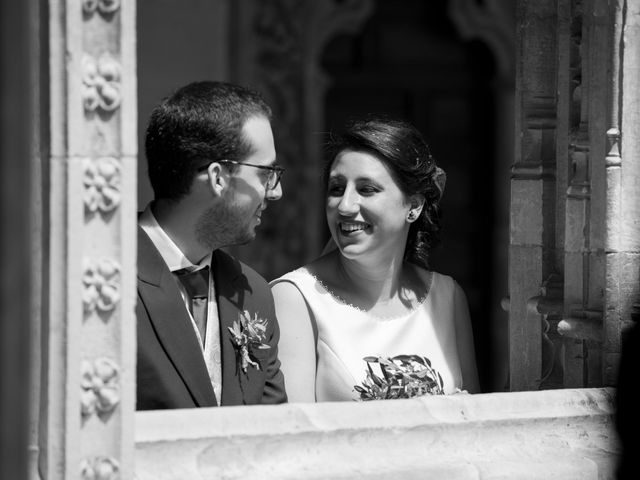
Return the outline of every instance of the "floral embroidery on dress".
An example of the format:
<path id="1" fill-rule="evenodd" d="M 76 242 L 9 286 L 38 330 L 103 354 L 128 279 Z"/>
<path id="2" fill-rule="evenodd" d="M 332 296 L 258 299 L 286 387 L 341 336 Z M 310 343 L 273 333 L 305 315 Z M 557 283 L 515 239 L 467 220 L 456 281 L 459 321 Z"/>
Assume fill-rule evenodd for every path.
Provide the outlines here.
<path id="1" fill-rule="evenodd" d="M 431 362 L 427 357 L 416 355 L 398 355 L 393 357 L 370 356 L 362 358 L 367 364 L 367 375 L 361 386 L 355 384 L 354 388 L 360 395 L 360 401 L 376 400 L 409 398 L 427 395 L 444 395 L 443 381 L 440 373 L 431 366 Z"/>

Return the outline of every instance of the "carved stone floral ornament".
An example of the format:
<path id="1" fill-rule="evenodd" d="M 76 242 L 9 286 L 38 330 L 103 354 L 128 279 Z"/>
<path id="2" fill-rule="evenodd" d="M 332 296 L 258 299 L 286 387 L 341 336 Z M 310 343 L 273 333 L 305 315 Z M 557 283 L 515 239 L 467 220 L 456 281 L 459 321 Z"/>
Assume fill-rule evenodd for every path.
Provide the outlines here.
<path id="1" fill-rule="evenodd" d="M 106 112 L 111 112 L 118 108 L 121 102 L 121 91 L 120 87 L 121 69 L 120 65 L 109 53 L 105 52 L 97 59 L 85 53 L 82 61 L 83 81 L 83 91 L 82 96 L 84 108 L 87 112 L 91 112 L 99 110 Z"/>
<path id="2" fill-rule="evenodd" d="M 103 313 L 112 311 L 120 299 L 119 286 L 120 278 L 120 268 L 118 263 L 109 259 L 101 259 L 96 261 L 85 258 L 84 263 L 83 288 L 83 303 L 85 313 L 90 313 L 96 310 Z"/>
<path id="3" fill-rule="evenodd" d="M 120 0 L 83 0 L 82 4 L 83 6 L 83 11 L 87 14 L 92 14 L 98 11 L 103 14 L 109 14 L 114 12 L 120 8 Z"/>
<path id="4" fill-rule="evenodd" d="M 84 459 L 81 464 L 81 474 L 82 480 L 115 480 L 119 479 L 119 470 L 120 470 L 118 462 L 114 459 L 109 457 L 94 457 L 90 459 Z"/>
<path id="5" fill-rule="evenodd" d="M 115 158 L 109 157 L 103 157 L 94 161 L 90 159 L 85 159 L 83 163 L 84 171 L 84 201 L 86 210 L 92 213 L 99 211 L 103 213 L 108 213 L 115 209 L 120 204 L 121 198 L 121 177 L 120 164 Z"/>
<path id="6" fill-rule="evenodd" d="M 83 418 L 90 416 L 95 413 L 101 416 L 111 413 L 115 409 L 118 404 L 120 399 L 119 393 L 119 369 L 115 362 L 107 358 L 98 358 L 92 362 L 87 360 L 83 360 L 81 365 L 82 375 L 81 386 L 82 390 L 81 395 L 81 410 Z"/>

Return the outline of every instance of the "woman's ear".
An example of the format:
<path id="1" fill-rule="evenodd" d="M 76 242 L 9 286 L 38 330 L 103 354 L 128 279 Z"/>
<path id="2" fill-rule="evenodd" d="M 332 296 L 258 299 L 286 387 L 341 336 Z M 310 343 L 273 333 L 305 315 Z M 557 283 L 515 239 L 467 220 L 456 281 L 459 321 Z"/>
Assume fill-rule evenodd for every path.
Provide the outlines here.
<path id="1" fill-rule="evenodd" d="M 420 215 L 424 206 L 425 200 L 425 196 L 421 194 L 415 194 L 410 196 L 409 201 L 410 199 L 410 207 L 409 211 L 407 215 L 407 222 L 412 223 L 419 218 Z"/>
<path id="2" fill-rule="evenodd" d="M 212 191 L 215 196 L 221 196 L 226 188 L 228 187 L 229 182 L 229 178 L 227 170 L 222 167 L 220 163 L 216 162 L 212 162 L 208 167 L 207 172 L 209 185 Z"/>

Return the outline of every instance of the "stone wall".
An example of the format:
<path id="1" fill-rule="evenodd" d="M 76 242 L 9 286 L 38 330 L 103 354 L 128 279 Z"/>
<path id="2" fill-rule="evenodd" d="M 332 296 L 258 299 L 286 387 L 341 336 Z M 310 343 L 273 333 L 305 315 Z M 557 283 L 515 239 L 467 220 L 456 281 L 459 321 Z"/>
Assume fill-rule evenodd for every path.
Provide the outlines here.
<path id="1" fill-rule="evenodd" d="M 512 169 L 509 285 L 510 299 L 510 390 L 610 386 L 616 383 L 622 333 L 628 326 L 640 295 L 640 234 L 637 224 L 640 194 L 636 186 L 640 178 L 637 162 L 629 161 L 640 154 L 638 140 L 638 96 L 636 87 L 638 75 L 638 19 L 640 2 L 593 0 L 523 0 L 518 3 L 518 41 L 516 71 L 516 151 Z"/>

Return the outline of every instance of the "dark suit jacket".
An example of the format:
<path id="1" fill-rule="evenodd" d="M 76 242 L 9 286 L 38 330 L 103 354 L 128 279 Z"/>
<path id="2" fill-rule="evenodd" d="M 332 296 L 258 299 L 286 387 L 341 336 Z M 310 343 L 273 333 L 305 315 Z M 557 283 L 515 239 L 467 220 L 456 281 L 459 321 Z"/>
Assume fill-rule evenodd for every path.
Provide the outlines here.
<path id="1" fill-rule="evenodd" d="M 138 226 L 138 300 L 136 309 L 137 319 L 137 410 L 216 406 L 216 400 L 199 343 L 175 280 L 161 256 L 145 232 Z M 212 264 L 219 313 L 222 363 L 222 405 L 276 404 L 287 401 L 283 377 L 277 355 L 279 332 L 271 293 L 267 283 L 258 273 L 220 250 L 214 252 Z M 246 373 L 242 371 L 234 342 L 228 329 L 244 309 L 268 321 L 267 339 L 271 349 L 256 349 L 251 352 L 261 369 L 248 365 Z"/>

